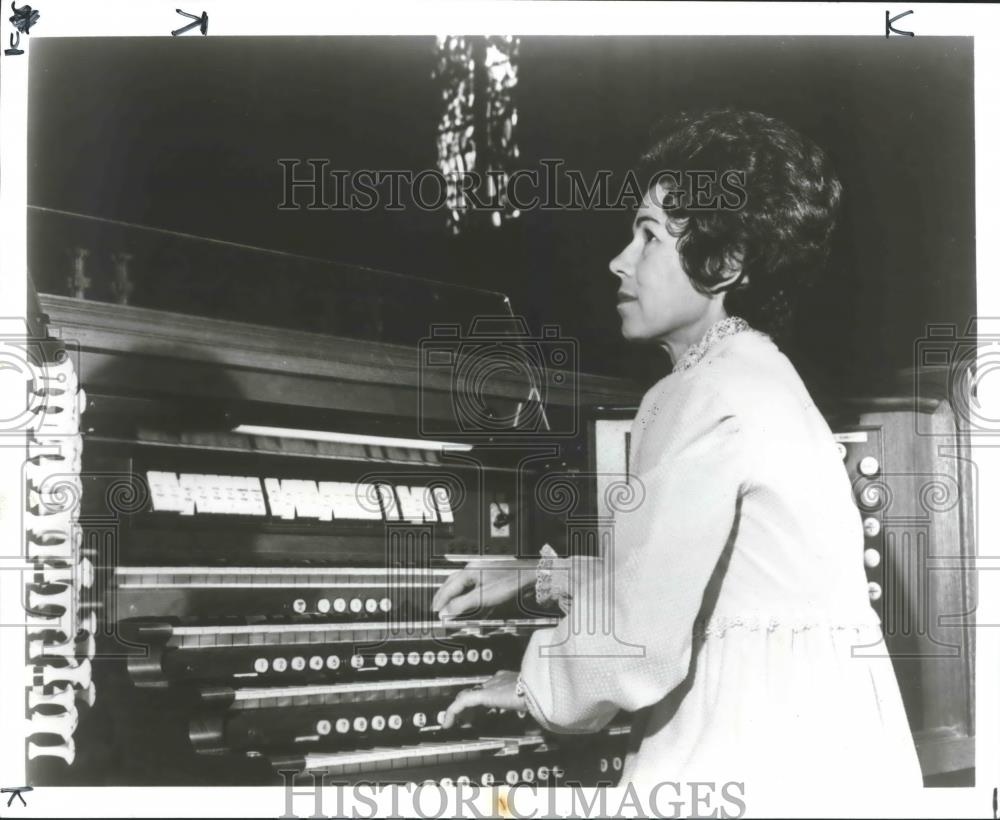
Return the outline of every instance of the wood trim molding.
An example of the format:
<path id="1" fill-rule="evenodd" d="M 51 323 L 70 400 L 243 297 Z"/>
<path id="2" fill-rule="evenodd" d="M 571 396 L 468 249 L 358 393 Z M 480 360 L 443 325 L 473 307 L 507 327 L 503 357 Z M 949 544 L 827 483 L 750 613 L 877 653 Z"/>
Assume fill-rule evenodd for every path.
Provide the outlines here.
<path id="1" fill-rule="evenodd" d="M 419 349 L 407 346 L 351 339 L 108 303 L 44 294 L 39 297 L 53 333 L 85 350 L 96 350 L 128 355 L 159 356 L 225 366 L 339 380 L 425 388 L 445 392 L 451 390 L 451 373 L 446 367 L 439 371 L 420 368 Z M 562 373 L 563 379 L 550 378 L 547 400 L 560 405 L 638 402 L 643 390 L 632 381 L 599 375 L 552 371 L 552 377 Z M 524 382 L 499 374 L 490 379 L 491 395 L 518 400 L 523 399 Z"/>

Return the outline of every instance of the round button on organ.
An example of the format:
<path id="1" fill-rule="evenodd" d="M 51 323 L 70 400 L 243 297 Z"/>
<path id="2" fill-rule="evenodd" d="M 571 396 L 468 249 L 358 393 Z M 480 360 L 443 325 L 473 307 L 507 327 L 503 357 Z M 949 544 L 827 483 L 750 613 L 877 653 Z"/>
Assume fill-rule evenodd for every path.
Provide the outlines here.
<path id="1" fill-rule="evenodd" d="M 294 671 L 303 671 L 306 666 L 306 659 L 301 656 L 294 656 L 291 661 L 291 666 Z"/>
<path id="2" fill-rule="evenodd" d="M 405 664 L 406 660 L 404 654 L 401 652 L 394 652 L 391 657 L 391 661 L 392 665 L 397 666 L 401 666 Z"/>
<path id="3" fill-rule="evenodd" d="M 486 772 L 481 775 L 480 781 L 481 785 L 485 786 L 489 786 L 493 785 L 494 781 L 494 775 L 490 772 Z"/>
<path id="4" fill-rule="evenodd" d="M 425 651 L 422 657 L 423 663 L 427 665 L 432 665 L 435 661 L 435 652 L 427 650 L 429 651 Z"/>
<path id="5" fill-rule="evenodd" d="M 272 668 L 278 673 L 282 673 L 286 671 L 288 667 L 288 662 L 284 657 L 278 657 L 273 660 L 272 664 Z"/>
<path id="6" fill-rule="evenodd" d="M 419 665 L 421 658 L 420 654 L 414 650 L 407 655 L 407 663 L 414 666 Z"/>
<path id="7" fill-rule="evenodd" d="M 292 607 L 293 611 L 299 614 L 306 613 L 307 605 L 305 600 L 301 598 L 296 598 L 292 603 Z"/>
<path id="8" fill-rule="evenodd" d="M 479 659 L 479 652 L 476 648 L 471 648 L 467 650 L 466 655 L 467 660 L 471 663 L 476 663 Z"/>
<path id="9" fill-rule="evenodd" d="M 373 614 L 377 612 L 379 607 L 377 599 L 370 598 L 365 601 L 365 611 L 370 614 Z"/>
<path id="10" fill-rule="evenodd" d="M 451 657 L 453 662 L 458 663 L 462 663 L 464 659 L 464 653 L 460 650 L 453 650 Z"/>
<path id="11" fill-rule="evenodd" d="M 331 603 L 329 599 L 325 598 L 320 598 L 317 602 L 317 608 L 318 612 L 322 614 L 326 614 L 330 612 L 331 608 Z"/>
<path id="12" fill-rule="evenodd" d="M 314 671 L 321 671 L 324 665 L 324 660 L 321 656 L 315 655 L 317 656 L 311 656 L 309 660 L 309 665 L 310 669 Z"/>
<path id="13" fill-rule="evenodd" d="M 397 714 L 391 714 L 388 719 L 388 727 L 392 730 L 397 730 L 401 728 L 403 724 L 403 721 L 401 716 Z"/>
<path id="14" fill-rule="evenodd" d="M 471 785 L 471 779 L 466 775 L 460 775 L 456 780 L 456 784 L 466 786 Z"/>
<path id="15" fill-rule="evenodd" d="M 266 673 L 268 670 L 270 665 L 268 659 L 263 657 L 261 657 L 254 660 L 254 671 L 260 674 Z"/>
<path id="16" fill-rule="evenodd" d="M 445 664 L 449 663 L 451 658 L 450 653 L 446 650 L 440 650 L 437 654 L 437 662 L 441 664 Z"/>
<path id="17" fill-rule="evenodd" d="M 355 598 L 350 601 L 349 608 L 352 613 L 360 613 L 363 609 L 363 603 L 360 598 Z"/>
<path id="18" fill-rule="evenodd" d="M 354 719 L 353 726 L 355 731 L 360 733 L 366 731 L 368 727 L 368 720 L 363 716 L 359 716 Z"/>
<path id="19" fill-rule="evenodd" d="M 880 533 L 881 525 L 878 519 L 870 516 L 864 518 L 863 523 L 864 532 L 867 537 L 875 537 Z"/>
<path id="20" fill-rule="evenodd" d="M 316 727 L 316 731 L 319 735 L 324 736 L 329 735 L 332 730 L 332 725 L 330 721 L 325 719 L 317 722 Z"/>
<path id="21" fill-rule="evenodd" d="M 870 582 L 868 585 L 868 592 L 869 598 L 872 602 L 880 600 L 882 596 L 882 587 L 876 582 Z"/>
<path id="22" fill-rule="evenodd" d="M 866 456 L 859 461 L 858 470 L 864 475 L 870 477 L 877 475 L 880 469 L 880 465 L 877 459 L 871 456 Z"/>
<path id="23" fill-rule="evenodd" d="M 524 782 L 529 783 L 533 782 L 535 778 L 535 772 L 530 768 L 526 768 L 522 770 L 521 777 Z"/>
<path id="24" fill-rule="evenodd" d="M 510 785 L 516 785 L 519 781 L 519 775 L 517 771 L 513 770 L 507 770 L 505 777 L 506 782 Z"/>
<path id="25" fill-rule="evenodd" d="M 371 728 L 375 731 L 382 731 L 386 726 L 386 718 L 380 715 L 376 715 L 371 718 Z"/>
<path id="26" fill-rule="evenodd" d="M 342 613 L 346 612 L 347 608 L 347 603 L 345 599 L 341 598 L 336 598 L 333 603 L 333 610 L 338 613 Z"/>
<path id="27" fill-rule="evenodd" d="M 881 556 L 877 549 L 868 548 L 864 550 L 864 563 L 867 568 L 877 568 L 881 562 Z"/>
<path id="28" fill-rule="evenodd" d="M 374 659 L 375 665 L 380 668 L 385 667 L 388 663 L 388 656 L 384 653 L 377 653 Z"/>
<path id="29" fill-rule="evenodd" d="M 842 460 L 846 460 L 848 452 L 846 447 L 843 443 L 839 442 L 835 442 L 838 454 Z"/>
<path id="30" fill-rule="evenodd" d="M 550 773 L 549 767 L 543 765 L 538 768 L 537 772 L 537 776 L 539 780 L 544 781 L 548 780 Z"/>
<path id="31" fill-rule="evenodd" d="M 875 509 L 879 507 L 884 503 L 883 498 L 883 489 L 876 484 L 872 484 L 863 488 L 859 494 L 859 503 L 864 507 L 870 509 Z"/>
<path id="32" fill-rule="evenodd" d="M 382 612 L 387 613 L 392 609 L 392 601 L 388 598 L 382 598 L 379 602 L 379 608 Z"/>
<path id="33" fill-rule="evenodd" d="M 346 718 L 339 718 L 336 722 L 335 727 L 337 732 L 341 734 L 345 734 L 349 732 L 351 727 L 350 721 Z"/>
<path id="34" fill-rule="evenodd" d="M 423 728 L 426 724 L 427 721 L 425 713 L 421 712 L 417 712 L 413 714 L 412 719 L 413 725 L 419 728 Z"/>
<path id="35" fill-rule="evenodd" d="M 338 669 L 341 663 L 339 656 L 335 655 L 331 655 L 326 658 L 326 665 L 328 669 L 333 670 Z"/>
<path id="36" fill-rule="evenodd" d="M 350 661 L 352 668 L 356 669 L 360 669 L 364 667 L 365 661 L 363 656 L 359 654 L 356 654 L 351 657 L 351 661 Z"/>
<path id="37" fill-rule="evenodd" d="M 487 647 L 483 649 L 481 655 L 483 662 L 489 663 L 493 658 L 493 650 Z"/>

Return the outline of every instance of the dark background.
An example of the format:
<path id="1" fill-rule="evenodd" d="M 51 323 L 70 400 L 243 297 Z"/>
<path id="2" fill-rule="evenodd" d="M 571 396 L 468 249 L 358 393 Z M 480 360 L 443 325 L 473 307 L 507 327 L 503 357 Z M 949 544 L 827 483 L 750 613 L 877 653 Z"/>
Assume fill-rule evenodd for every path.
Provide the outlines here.
<path id="1" fill-rule="evenodd" d="M 283 182 L 278 158 L 327 158 L 332 168 L 435 169 L 440 90 L 431 78 L 436 59 L 432 37 L 248 38 L 185 37 L 173 39 L 42 39 L 31 47 L 29 204 L 54 208 L 505 292 L 535 331 L 543 321 L 579 340 L 582 369 L 650 379 L 668 367 L 663 354 L 627 347 L 620 339 L 609 260 L 628 238 L 631 215 L 622 212 L 528 211 L 499 229 L 483 226 L 452 236 L 443 212 L 278 211 Z M 845 185 L 844 210 L 830 273 L 803 302 L 787 351 L 815 390 L 825 393 L 891 393 L 897 372 L 913 364 L 913 347 L 931 321 L 964 325 L 975 312 L 972 41 L 966 38 L 763 38 L 523 37 L 517 89 L 519 168 L 537 168 L 541 158 L 557 158 L 588 176 L 605 167 L 619 175 L 632 165 L 654 120 L 678 108 L 730 105 L 759 110 L 787 121 L 827 149 Z M 224 275 L 216 265 L 195 272 L 210 295 L 197 310 L 270 291 L 258 281 Z M 29 253 L 40 290 L 58 290 L 66 272 L 38 249 L 59 246 L 58 230 L 35 228 Z M 309 296 L 289 285 L 295 296 L 276 307 L 264 296 L 256 309 L 293 328 Z M 291 276 L 278 266 L 254 276 Z M 139 292 L 132 303 L 153 305 L 152 297 Z"/>

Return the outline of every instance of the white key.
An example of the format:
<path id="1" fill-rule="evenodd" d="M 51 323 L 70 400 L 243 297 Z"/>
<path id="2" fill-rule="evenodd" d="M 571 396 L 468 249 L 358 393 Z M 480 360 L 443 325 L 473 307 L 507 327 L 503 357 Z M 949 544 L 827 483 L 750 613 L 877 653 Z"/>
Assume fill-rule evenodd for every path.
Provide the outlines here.
<path id="1" fill-rule="evenodd" d="M 26 722 L 26 735 L 43 734 L 52 734 L 59 735 L 64 742 L 70 740 L 78 725 L 78 714 L 74 705 L 60 714 L 52 715 L 45 715 L 38 713 L 33 714 Z"/>
<path id="2" fill-rule="evenodd" d="M 93 565 L 89 559 L 83 558 L 77 563 L 62 567 L 43 567 L 40 573 L 47 584 L 61 584 L 73 587 L 78 591 L 84 588 L 92 588 L 94 579 L 94 572 Z"/>
<path id="3" fill-rule="evenodd" d="M 90 659 L 84 659 L 78 666 L 57 668 L 49 665 L 42 666 L 42 678 L 45 685 L 64 682 L 71 684 L 75 688 L 84 689 L 91 684 L 92 670 Z M 29 672 L 33 667 L 28 667 Z"/>
<path id="4" fill-rule="evenodd" d="M 37 637 L 45 631 L 54 631 L 61 634 L 67 639 L 73 638 L 77 632 L 77 620 L 74 612 L 69 610 L 56 617 L 44 617 L 28 613 L 26 618 L 28 637 Z M 92 632 L 97 630 L 87 630 Z"/>
<path id="5" fill-rule="evenodd" d="M 48 657 L 61 657 L 75 660 L 77 655 L 81 655 L 88 658 L 93 658 L 96 648 L 96 642 L 93 634 L 89 634 L 80 641 L 72 638 L 60 643 L 53 643 L 40 640 L 34 640 L 29 642 L 29 657 L 33 658 Z"/>
<path id="6" fill-rule="evenodd" d="M 75 700 L 75 695 L 72 687 L 68 686 L 57 690 L 50 694 L 46 694 L 42 689 L 33 687 L 28 689 L 28 707 L 30 711 L 41 705 L 56 705 L 66 709 L 73 707 Z"/>
<path id="7" fill-rule="evenodd" d="M 28 605 L 30 609 L 37 610 L 47 607 L 55 606 L 65 610 L 69 610 L 74 608 L 74 591 L 72 587 L 65 587 L 57 592 L 49 594 L 45 594 L 33 589 L 29 589 L 28 594 Z"/>
<path id="8" fill-rule="evenodd" d="M 31 761 L 39 757 L 57 757 L 61 758 L 69 765 L 73 764 L 75 757 L 75 744 L 71 737 L 67 743 L 54 746 L 41 746 L 30 740 L 28 744 L 28 756 Z"/>

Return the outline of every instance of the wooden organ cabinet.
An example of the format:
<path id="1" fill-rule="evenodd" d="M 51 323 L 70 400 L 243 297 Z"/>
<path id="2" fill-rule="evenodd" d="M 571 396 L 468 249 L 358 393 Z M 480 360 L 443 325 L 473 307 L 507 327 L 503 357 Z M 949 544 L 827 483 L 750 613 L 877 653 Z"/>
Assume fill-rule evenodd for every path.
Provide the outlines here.
<path id="1" fill-rule="evenodd" d="M 561 513 L 534 503 L 541 477 L 587 473 L 586 431 L 559 439 L 535 436 L 471 440 L 459 430 L 435 437 L 420 436 L 454 417 L 451 368 L 419 369 L 417 349 L 56 296 L 41 297 L 50 332 L 72 351 L 84 393 L 80 550 L 94 569 L 88 599 L 96 652 L 85 671 L 98 695 L 89 709 L 80 709 L 72 749 L 64 743 L 29 761 L 31 783 L 77 785 L 246 785 L 282 783 L 280 771 L 326 772 L 327 782 L 416 782 L 465 778 L 474 783 L 614 783 L 620 770 L 630 730 L 624 720 L 591 737 L 544 735 L 526 714 L 482 710 L 445 731 L 438 717 L 460 689 L 484 681 L 498 669 L 516 669 L 531 630 L 554 623 L 559 610 L 537 605 L 530 594 L 518 603 L 442 623 L 430 609 L 431 596 L 446 576 L 473 555 L 503 557 L 520 550 L 534 558 L 544 541 L 560 548 Z M 574 375 L 549 384 L 546 423 L 564 423 L 580 406 L 636 401 L 635 387 L 613 378 Z M 503 420 L 538 411 L 520 383 L 500 376 L 489 381 L 491 412 Z"/>

